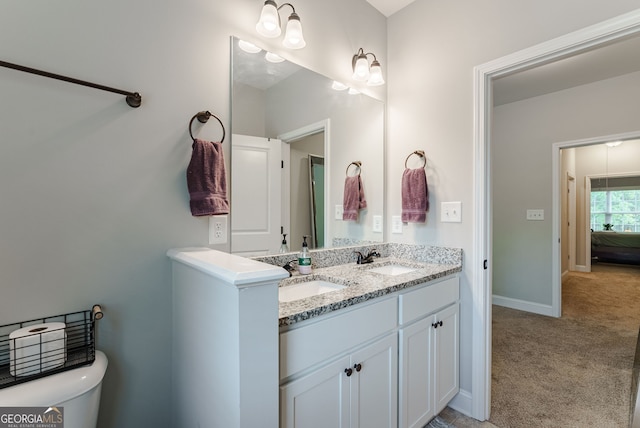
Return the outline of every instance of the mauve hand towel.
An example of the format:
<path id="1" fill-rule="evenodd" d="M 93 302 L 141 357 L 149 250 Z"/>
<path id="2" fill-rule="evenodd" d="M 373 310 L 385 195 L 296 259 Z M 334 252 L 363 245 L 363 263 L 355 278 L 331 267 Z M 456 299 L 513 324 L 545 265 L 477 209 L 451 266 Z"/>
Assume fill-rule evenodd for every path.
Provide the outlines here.
<path id="1" fill-rule="evenodd" d="M 192 155 L 187 171 L 187 184 L 190 195 L 190 207 L 193 216 L 204 216 L 224 214 L 229 214 L 229 206 L 227 198 L 227 191 L 225 167 L 222 143 L 194 139 Z"/>
<path id="2" fill-rule="evenodd" d="M 343 220 L 357 221 L 359 210 L 367 207 L 367 205 L 361 180 L 360 175 L 352 176 L 346 177 L 345 182 L 343 198 Z"/>
<path id="3" fill-rule="evenodd" d="M 426 221 L 426 213 L 429 208 L 427 180 L 424 168 L 417 169 L 405 169 L 402 178 L 402 222 L 422 223 Z"/>

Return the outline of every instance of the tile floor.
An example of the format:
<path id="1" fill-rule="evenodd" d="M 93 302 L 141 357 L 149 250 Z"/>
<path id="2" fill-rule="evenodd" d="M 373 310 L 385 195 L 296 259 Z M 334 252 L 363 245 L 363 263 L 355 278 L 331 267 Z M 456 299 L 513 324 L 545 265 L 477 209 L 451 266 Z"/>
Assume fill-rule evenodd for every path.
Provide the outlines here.
<path id="1" fill-rule="evenodd" d="M 481 422 L 475 419 L 466 416 L 454 410 L 447 406 L 439 415 L 440 418 L 449 423 L 454 425 L 457 428 L 498 428 L 497 426 L 487 421 Z"/>

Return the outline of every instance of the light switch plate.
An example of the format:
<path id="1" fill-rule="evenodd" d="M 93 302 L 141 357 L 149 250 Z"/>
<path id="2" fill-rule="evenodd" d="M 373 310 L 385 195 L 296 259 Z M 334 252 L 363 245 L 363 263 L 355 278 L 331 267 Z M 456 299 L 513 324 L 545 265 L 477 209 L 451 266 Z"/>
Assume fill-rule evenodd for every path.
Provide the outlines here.
<path id="1" fill-rule="evenodd" d="M 209 244 L 225 244 L 227 241 L 227 223 L 228 215 L 216 215 L 209 217 Z"/>
<path id="2" fill-rule="evenodd" d="M 335 219 L 338 220 L 342 220 L 343 218 L 343 205 L 335 205 Z"/>
<path id="3" fill-rule="evenodd" d="M 373 232 L 377 232 L 381 233 L 383 230 L 383 219 L 381 215 L 374 215 L 373 218 L 373 226 L 372 228 Z"/>
<path id="4" fill-rule="evenodd" d="M 527 220 L 536 221 L 543 221 L 544 219 L 544 209 L 527 209 L 526 214 L 526 218 Z"/>
<path id="5" fill-rule="evenodd" d="M 441 222 L 461 222 L 461 202 L 458 201 L 454 202 L 441 202 Z"/>
<path id="6" fill-rule="evenodd" d="M 401 216 L 392 216 L 392 233 L 397 234 L 402 234 L 403 232 L 403 224 L 401 218 Z"/>

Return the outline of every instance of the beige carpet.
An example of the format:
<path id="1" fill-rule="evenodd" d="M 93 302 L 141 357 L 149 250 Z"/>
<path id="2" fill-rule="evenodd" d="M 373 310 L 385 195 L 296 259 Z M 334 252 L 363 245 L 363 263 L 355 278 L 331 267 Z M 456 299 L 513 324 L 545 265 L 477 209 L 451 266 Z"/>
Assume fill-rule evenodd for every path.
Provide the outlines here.
<path id="1" fill-rule="evenodd" d="M 630 389 L 633 360 L 640 321 L 640 267 L 611 267 L 596 264 L 592 273 L 571 273 L 563 284 L 563 317 L 552 318 L 494 306 L 493 317 L 492 413 L 489 421 L 500 428 L 543 427 L 627 427 L 629 420 Z"/>

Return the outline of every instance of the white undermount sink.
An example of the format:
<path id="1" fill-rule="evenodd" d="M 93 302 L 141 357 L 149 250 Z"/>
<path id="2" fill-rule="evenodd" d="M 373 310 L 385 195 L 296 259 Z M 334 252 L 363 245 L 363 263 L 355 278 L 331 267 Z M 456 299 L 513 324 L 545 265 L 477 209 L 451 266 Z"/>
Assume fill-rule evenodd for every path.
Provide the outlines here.
<path id="1" fill-rule="evenodd" d="M 411 272 L 416 270 L 416 268 L 409 267 L 397 264 L 389 264 L 391 265 L 386 265 L 370 269 L 369 268 L 369 272 L 372 272 L 392 276 L 399 275 Z"/>
<path id="2" fill-rule="evenodd" d="M 342 289 L 346 287 L 345 285 L 338 284 L 323 280 L 314 280 L 296 284 L 279 287 L 279 302 L 289 302 Z"/>

